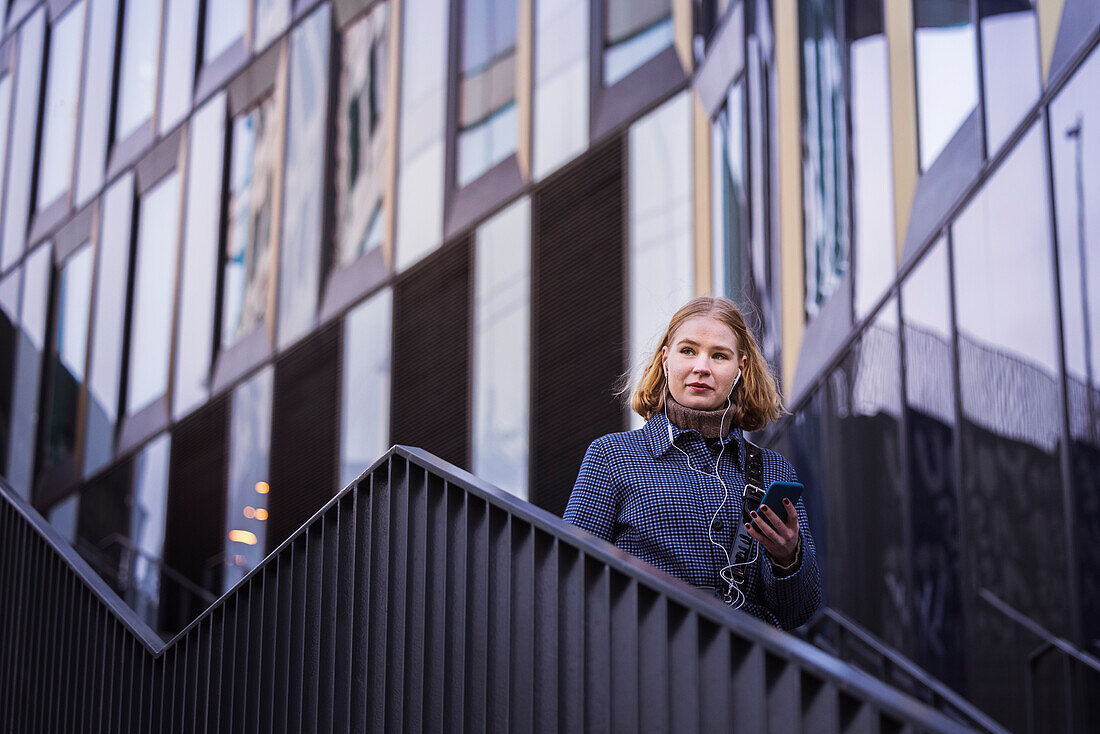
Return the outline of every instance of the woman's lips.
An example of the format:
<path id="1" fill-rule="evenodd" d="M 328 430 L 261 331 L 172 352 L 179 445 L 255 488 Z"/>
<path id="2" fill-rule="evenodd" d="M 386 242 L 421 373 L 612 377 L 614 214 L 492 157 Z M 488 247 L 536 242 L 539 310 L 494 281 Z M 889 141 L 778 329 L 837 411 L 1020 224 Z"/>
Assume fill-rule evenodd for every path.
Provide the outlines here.
<path id="1" fill-rule="evenodd" d="M 701 384 L 688 384 L 687 386 L 689 390 L 700 393 L 705 392 L 711 391 L 714 389 L 709 386 Z"/>

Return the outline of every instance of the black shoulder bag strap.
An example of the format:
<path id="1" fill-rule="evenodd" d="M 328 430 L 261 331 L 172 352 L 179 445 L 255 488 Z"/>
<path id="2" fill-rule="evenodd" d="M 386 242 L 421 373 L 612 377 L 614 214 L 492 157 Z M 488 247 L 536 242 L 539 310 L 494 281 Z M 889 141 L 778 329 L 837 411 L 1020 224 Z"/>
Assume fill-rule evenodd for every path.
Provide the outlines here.
<path id="1" fill-rule="evenodd" d="M 746 458 L 745 488 L 742 499 L 741 521 L 738 526 L 734 544 L 735 551 L 734 556 L 733 576 L 740 583 L 747 575 L 747 564 L 752 544 L 752 538 L 744 526 L 751 521 L 750 513 L 757 509 L 765 494 L 763 474 L 763 450 L 754 444 L 745 440 Z"/>

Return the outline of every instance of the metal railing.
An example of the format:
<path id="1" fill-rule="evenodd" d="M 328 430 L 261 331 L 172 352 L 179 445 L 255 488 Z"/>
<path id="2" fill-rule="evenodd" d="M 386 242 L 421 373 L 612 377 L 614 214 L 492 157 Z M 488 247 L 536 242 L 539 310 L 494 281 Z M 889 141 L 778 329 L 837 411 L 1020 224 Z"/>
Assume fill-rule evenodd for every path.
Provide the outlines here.
<path id="1" fill-rule="evenodd" d="M 0 722 L 13 731 L 639 731 L 779 731 L 872 732 L 965 731 L 966 727 L 830 655 L 680 583 L 551 515 L 417 449 L 395 447 L 179 634 L 165 643 L 129 609 L 50 526 L 5 487 L 0 505 Z"/>
<path id="2" fill-rule="evenodd" d="M 996 734 L 1008 734 L 1008 730 L 984 712 L 898 651 L 883 642 L 861 626 L 840 612 L 830 607 L 825 607 L 809 625 L 798 631 L 799 635 L 824 650 L 862 669 L 891 686 L 899 689 L 971 728 Z"/>
<path id="3" fill-rule="evenodd" d="M 1039 676 L 1038 668 L 1041 661 L 1050 654 L 1057 653 L 1061 657 L 1063 681 L 1060 688 L 1063 698 L 1065 732 L 1089 731 L 1089 724 L 1085 722 L 1086 706 L 1094 711 L 1095 704 L 1078 706 L 1077 701 L 1086 697 L 1082 692 L 1086 684 L 1084 677 L 1089 670 L 1094 676 L 1100 674 L 1100 660 L 1064 638 L 1056 636 L 1032 618 L 1008 604 L 988 589 L 982 588 L 978 594 L 981 599 L 1019 626 L 1042 641 L 1027 655 L 1024 672 L 1027 701 L 1028 732 L 1050 731 L 1050 721 L 1040 721 L 1040 709 L 1037 680 Z"/>

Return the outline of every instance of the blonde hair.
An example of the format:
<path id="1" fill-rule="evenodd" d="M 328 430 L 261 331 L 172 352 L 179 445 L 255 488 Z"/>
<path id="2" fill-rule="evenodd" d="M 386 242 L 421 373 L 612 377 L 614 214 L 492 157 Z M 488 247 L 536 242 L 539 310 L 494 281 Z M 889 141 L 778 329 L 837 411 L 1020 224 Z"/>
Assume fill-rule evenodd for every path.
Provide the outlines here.
<path id="1" fill-rule="evenodd" d="M 663 348 L 672 344 L 674 334 L 682 324 L 693 317 L 706 316 L 713 318 L 729 327 L 735 336 L 739 359 L 743 356 L 747 358 L 743 374 L 733 393 L 733 426 L 738 426 L 747 431 L 756 431 L 777 420 L 783 412 L 783 408 L 775 377 L 759 349 L 738 307 L 729 299 L 705 296 L 693 299 L 685 304 L 673 315 L 663 336 L 630 397 L 630 408 L 646 420 L 663 409 L 667 385 L 662 365 Z"/>

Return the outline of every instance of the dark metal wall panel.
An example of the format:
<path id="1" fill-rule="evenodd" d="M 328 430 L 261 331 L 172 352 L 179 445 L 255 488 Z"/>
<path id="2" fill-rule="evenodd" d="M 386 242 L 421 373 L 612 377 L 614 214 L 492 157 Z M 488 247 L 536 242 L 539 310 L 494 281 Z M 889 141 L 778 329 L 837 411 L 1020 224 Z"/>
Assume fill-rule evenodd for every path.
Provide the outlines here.
<path id="1" fill-rule="evenodd" d="M 418 446 L 458 466 L 469 467 L 469 403 L 471 242 L 468 238 L 450 244 L 401 278 L 394 287 L 391 443 Z"/>
<path id="2" fill-rule="evenodd" d="M 334 495 L 338 488 L 338 452 L 340 366 L 339 361 L 340 329 L 337 323 L 311 336 L 276 362 L 274 377 L 270 471 L 271 491 L 268 496 L 267 551 L 275 549 Z"/>
<path id="3" fill-rule="evenodd" d="M 540 731 L 963 731 L 962 726 L 774 629 L 674 583 L 552 517 L 425 454 L 400 447 L 392 450 L 359 483 L 342 493 L 220 600 L 169 642 L 158 640 L 41 518 L 11 491 L 0 491 L 0 635 L 0 705 L 6 727 L 16 731 Z"/>
<path id="4" fill-rule="evenodd" d="M 532 264 L 533 353 L 533 398 L 531 422 L 531 498 L 534 503 L 558 515 L 562 514 L 587 445 L 598 436 L 624 428 L 624 409 L 611 388 L 627 366 L 624 274 L 625 191 L 625 140 L 618 137 L 586 154 L 580 161 L 538 188 L 532 198 L 534 248 Z"/>
<path id="5" fill-rule="evenodd" d="M 178 424 L 172 434 L 165 536 L 164 562 L 198 585 L 217 594 L 221 586 L 220 560 L 225 544 L 225 520 L 228 473 L 228 398 L 223 397 L 208 404 Z M 160 606 L 162 629 L 180 630 L 205 607 L 203 601 L 183 596 L 177 584 L 164 585 Z"/>

